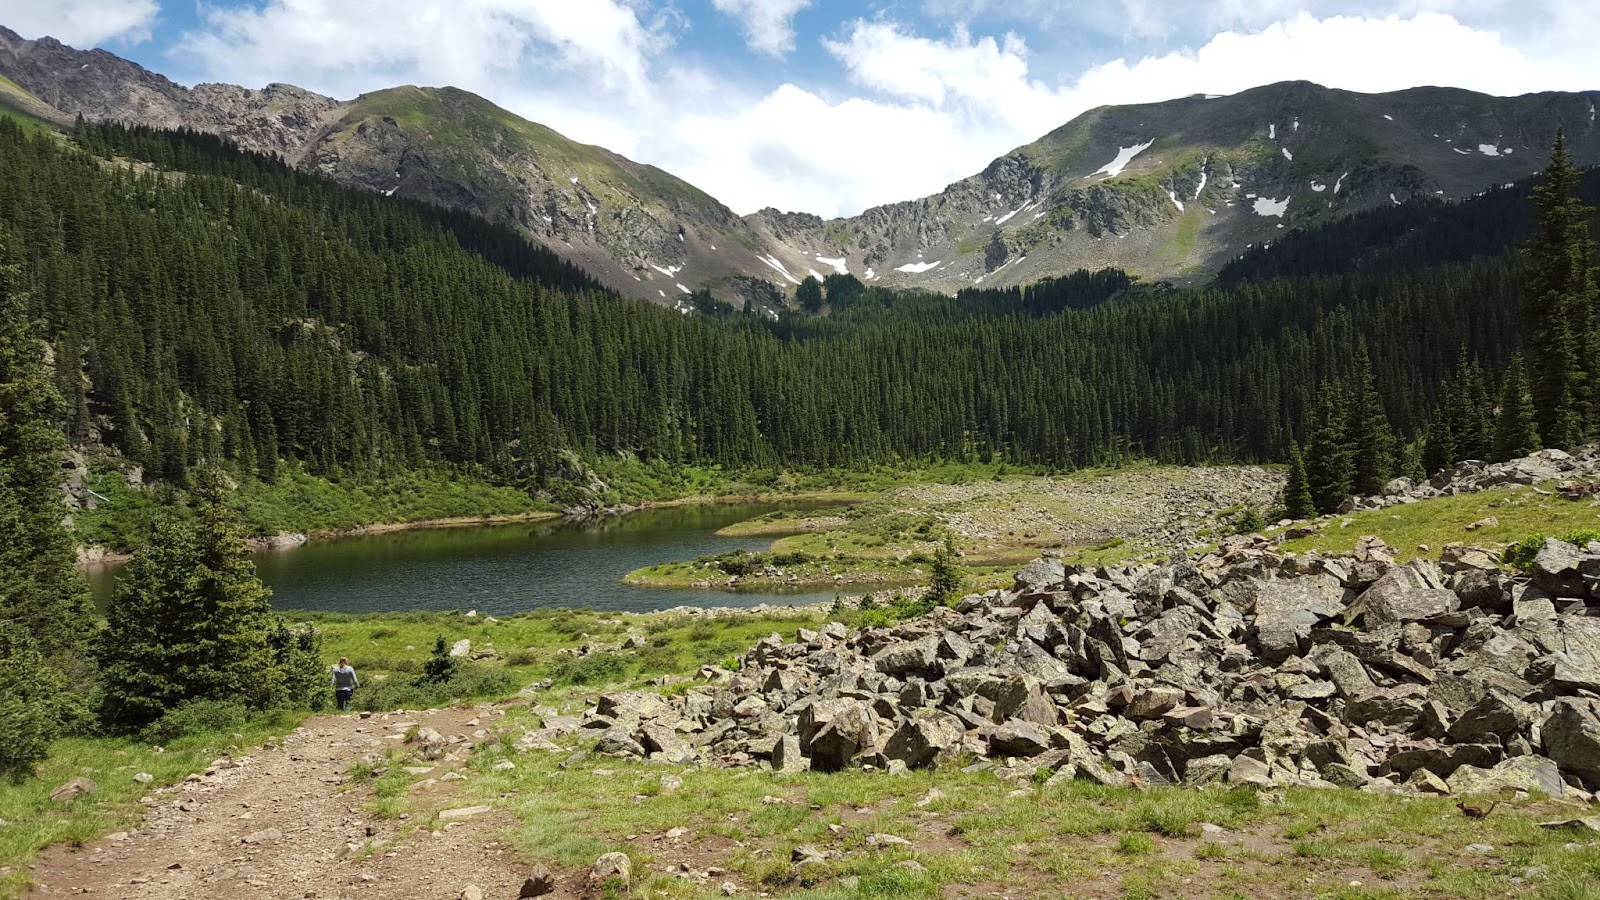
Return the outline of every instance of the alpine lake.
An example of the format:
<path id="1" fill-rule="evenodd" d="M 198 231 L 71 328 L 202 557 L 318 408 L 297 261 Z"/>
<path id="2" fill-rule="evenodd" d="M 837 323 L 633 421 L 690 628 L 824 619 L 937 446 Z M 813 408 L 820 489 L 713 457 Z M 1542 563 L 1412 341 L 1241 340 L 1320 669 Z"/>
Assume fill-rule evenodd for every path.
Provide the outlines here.
<path id="1" fill-rule="evenodd" d="M 540 608 L 564 607 L 613 612 L 645 612 L 681 606 L 720 607 L 811 604 L 831 600 L 837 591 L 810 586 L 792 591 L 644 587 L 620 582 L 628 572 L 647 565 L 736 551 L 768 549 L 774 537 L 728 537 L 715 534 L 721 528 L 778 510 L 812 510 L 838 504 L 791 502 L 693 505 L 653 508 L 589 519 L 554 519 L 528 523 L 413 529 L 314 541 L 290 549 L 258 551 L 254 556 L 259 575 L 271 589 L 274 609 L 348 613 L 467 610 L 497 617 Z M 91 567 L 87 572 L 97 605 L 106 607 L 124 564 L 111 563 Z"/>

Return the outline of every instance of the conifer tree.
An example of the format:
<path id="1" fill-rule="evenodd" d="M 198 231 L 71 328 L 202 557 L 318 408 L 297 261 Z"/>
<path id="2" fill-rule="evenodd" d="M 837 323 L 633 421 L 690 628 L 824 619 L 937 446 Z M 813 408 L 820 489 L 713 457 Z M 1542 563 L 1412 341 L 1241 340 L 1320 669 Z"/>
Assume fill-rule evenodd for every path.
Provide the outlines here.
<path id="1" fill-rule="evenodd" d="M 1494 436 L 1493 461 L 1504 461 L 1527 455 L 1541 448 L 1536 417 L 1522 356 L 1519 352 L 1513 356 L 1503 377 Z"/>
<path id="2" fill-rule="evenodd" d="M 960 590 L 962 583 L 962 577 L 955 548 L 951 539 L 947 537 L 940 545 L 936 551 L 931 564 L 928 598 L 936 603 L 944 603 Z"/>
<path id="3" fill-rule="evenodd" d="M 18 274 L 15 266 L 0 266 L 0 537 L 0 619 L 14 622 L 28 633 L 45 659 L 81 686 L 90 675 L 86 651 L 92 617 L 86 584 L 75 568 L 76 551 L 63 522 L 67 512 L 61 496 L 62 463 L 66 452 L 63 427 L 65 408 L 44 355 L 45 345 L 34 336 L 22 294 L 13 287 Z"/>
<path id="4" fill-rule="evenodd" d="M 1345 440 L 1350 452 L 1351 464 L 1351 488 L 1355 494 L 1367 496 L 1378 494 L 1389 479 L 1394 465 L 1394 436 L 1376 388 L 1370 360 L 1363 346 L 1358 350 L 1348 389 L 1348 419 L 1345 431 Z"/>
<path id="5" fill-rule="evenodd" d="M 1307 471 L 1298 444 L 1291 443 L 1289 454 L 1289 469 L 1282 497 L 1286 516 L 1292 519 L 1304 519 L 1313 518 L 1317 514 L 1307 478 Z"/>
<path id="6" fill-rule="evenodd" d="M 1308 484 L 1316 510 L 1321 513 L 1332 512 L 1351 495 L 1355 475 L 1354 456 L 1347 435 L 1349 418 L 1346 394 L 1339 382 L 1329 382 L 1324 386 L 1307 449 L 1306 464 Z"/>
<path id="7" fill-rule="evenodd" d="M 808 276 L 796 287 L 796 300 L 800 307 L 807 312 L 814 313 L 820 312 L 823 305 L 823 296 L 822 283 L 813 276 Z"/>
<path id="8" fill-rule="evenodd" d="M 45 757 L 50 743 L 60 730 L 62 723 L 62 699 L 66 685 L 58 670 L 48 662 L 27 630 L 17 623 L 0 619 L 0 779 L 19 781 L 33 773 L 35 765 Z"/>
<path id="9" fill-rule="evenodd" d="M 1533 203 L 1537 216 L 1535 235 L 1523 248 L 1523 303 L 1531 325 L 1532 399 L 1538 432 L 1544 446 L 1563 447 L 1580 442 L 1589 434 L 1591 382 L 1597 373 L 1586 371 L 1593 348 L 1597 294 L 1595 274 L 1596 248 L 1588 227 L 1595 213 L 1575 196 L 1581 176 L 1566 150 L 1563 133 L 1559 131 L 1542 181 L 1533 189 Z"/>
<path id="10" fill-rule="evenodd" d="M 249 552 L 214 476 L 198 473 L 192 492 L 196 507 L 193 520 L 170 514 L 158 522 L 147 546 L 136 553 L 115 591 L 99 646 L 106 722 L 131 731 L 154 721 L 166 711 L 189 701 L 237 699 L 260 709 L 282 698 L 284 673 L 275 666 L 268 635 L 270 621 L 269 592 L 256 575 Z"/>

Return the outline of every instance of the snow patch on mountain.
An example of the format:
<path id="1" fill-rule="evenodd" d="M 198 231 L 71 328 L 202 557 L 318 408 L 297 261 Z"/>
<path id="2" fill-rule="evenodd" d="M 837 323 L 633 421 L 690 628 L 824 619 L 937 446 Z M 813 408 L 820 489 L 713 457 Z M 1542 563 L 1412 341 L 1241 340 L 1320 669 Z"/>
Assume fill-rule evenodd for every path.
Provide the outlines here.
<path id="1" fill-rule="evenodd" d="M 814 259 L 834 269 L 837 274 L 842 275 L 848 275 L 847 258 L 843 257 L 835 259 L 828 258 L 817 255 Z"/>
<path id="2" fill-rule="evenodd" d="M 1264 197 L 1257 198 L 1254 202 L 1253 209 L 1256 214 L 1264 217 L 1269 216 L 1283 217 L 1292 194 L 1280 200 Z"/>
<path id="3" fill-rule="evenodd" d="M 1500 155 L 1500 151 L 1496 144 L 1484 144 L 1480 143 L 1477 148 L 1479 152 L 1487 156 L 1496 157 Z"/>
<path id="4" fill-rule="evenodd" d="M 1104 174 L 1110 177 L 1115 177 L 1140 153 L 1152 146 L 1154 142 L 1153 138 L 1149 141 L 1129 147 L 1119 147 L 1119 152 L 1113 160 L 1091 174 L 1086 178 L 1092 178 L 1097 175 Z"/>
<path id="5" fill-rule="evenodd" d="M 1169 190 L 1168 193 L 1169 198 L 1178 210 L 1180 212 L 1184 212 L 1184 205 L 1176 196 L 1174 191 Z"/>
<path id="6" fill-rule="evenodd" d="M 1285 147 L 1286 148 L 1281 148 L 1282 155 L 1288 160 L 1291 161 L 1293 160 L 1293 155 L 1289 149 Z"/>
<path id="7" fill-rule="evenodd" d="M 941 261 L 937 261 L 930 263 L 923 262 L 909 263 L 896 267 L 896 271 L 912 274 L 920 274 L 933 269 L 941 265 Z"/>
<path id="8" fill-rule="evenodd" d="M 785 279 L 798 286 L 801 282 L 788 272 L 781 262 L 771 255 L 759 256 L 758 259 L 781 274 Z"/>

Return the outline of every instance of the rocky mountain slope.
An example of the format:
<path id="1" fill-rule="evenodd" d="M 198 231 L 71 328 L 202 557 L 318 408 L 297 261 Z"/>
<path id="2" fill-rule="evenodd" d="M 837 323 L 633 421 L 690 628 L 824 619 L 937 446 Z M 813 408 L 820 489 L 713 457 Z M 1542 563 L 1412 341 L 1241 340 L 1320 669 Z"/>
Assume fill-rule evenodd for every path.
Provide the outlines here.
<path id="1" fill-rule="evenodd" d="M 349 183 L 467 209 L 517 226 L 625 293 L 671 303 L 698 287 L 771 303 L 775 298 L 807 276 L 847 272 L 872 283 L 940 289 L 1021 284 L 1081 267 L 1121 266 L 1150 279 L 1202 279 L 1246 247 L 1332 216 L 1421 196 L 1466 197 L 1538 171 L 1560 126 L 1580 164 L 1600 163 L 1595 104 L 1600 92 L 1532 94 L 1508 99 L 1441 87 L 1365 95 L 1295 81 L 1223 97 L 1193 96 L 1165 102 L 1094 109 L 931 196 L 832 220 L 769 209 L 741 218 L 706 193 L 660 170 L 569 139 L 459 89 L 397 87 L 342 101 L 278 83 L 259 90 L 210 83 L 187 88 L 102 50 L 80 51 L 48 38 L 28 41 L 0 27 L 0 103 L 58 123 L 79 115 L 214 132 Z"/>

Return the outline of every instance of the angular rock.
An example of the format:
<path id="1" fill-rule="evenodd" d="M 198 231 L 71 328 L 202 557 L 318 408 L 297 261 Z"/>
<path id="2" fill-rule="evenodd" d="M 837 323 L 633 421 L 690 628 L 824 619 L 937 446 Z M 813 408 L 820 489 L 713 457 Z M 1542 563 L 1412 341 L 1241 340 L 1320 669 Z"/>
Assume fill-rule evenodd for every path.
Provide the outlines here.
<path id="1" fill-rule="evenodd" d="M 958 752 L 965 730 L 959 719 L 952 715 L 935 709 L 922 708 L 914 711 L 893 734 L 883 750 L 888 759 L 903 761 L 909 768 L 921 768 L 934 764 L 939 758 Z"/>
<path id="2" fill-rule="evenodd" d="M 1600 701 L 1587 698 L 1564 697 L 1555 701 L 1550 715 L 1542 724 L 1540 730 L 1545 753 L 1562 769 L 1576 774 L 1590 785 L 1600 789 Z"/>
<path id="3" fill-rule="evenodd" d="M 1537 710 L 1530 704 L 1491 688 L 1478 703 L 1466 711 L 1449 727 L 1447 734 L 1452 741 L 1465 744 L 1478 743 L 1502 743 L 1527 730 L 1534 720 Z"/>
<path id="4" fill-rule="evenodd" d="M 64 803 L 69 802 L 77 797 L 93 793 L 97 790 L 98 786 L 93 780 L 85 777 L 75 777 L 53 789 L 49 795 L 51 802 Z"/>
<path id="5" fill-rule="evenodd" d="M 1345 606 L 1345 591 L 1337 578 L 1324 574 L 1266 582 L 1259 587 L 1255 600 L 1255 631 L 1262 658 L 1270 663 L 1277 663 L 1301 652 L 1314 626 L 1341 613 Z"/>
<path id="6" fill-rule="evenodd" d="M 784 734 L 778 738 L 771 751 L 771 763 L 774 771 L 784 774 L 788 774 L 803 771 L 808 767 L 809 761 L 802 755 L 798 736 L 791 734 Z"/>
<path id="7" fill-rule="evenodd" d="M 1443 588 L 1439 574 L 1432 563 L 1414 560 L 1405 565 L 1391 570 L 1364 592 L 1352 607 L 1347 617 L 1352 618 L 1359 613 L 1369 628 L 1386 624 L 1410 622 L 1453 611 L 1459 608 L 1459 599 L 1450 591 Z"/>
<path id="8" fill-rule="evenodd" d="M 877 739 L 876 723 L 871 709 L 864 702 L 848 699 L 818 701 L 809 705 L 800 715 L 799 730 L 801 749 L 809 756 L 812 770 L 836 771 L 849 765 L 858 753 L 873 746 Z"/>
<path id="9" fill-rule="evenodd" d="M 1530 755 L 1507 759 L 1489 770 L 1466 765 L 1460 767 L 1445 780 L 1453 794 L 1473 793 L 1496 794 L 1504 790 L 1542 792 L 1557 799 L 1565 794 L 1566 787 L 1556 763 L 1546 757 Z"/>
<path id="10" fill-rule="evenodd" d="M 1047 589 L 1065 580 L 1066 575 L 1063 563 L 1059 559 L 1039 558 L 1025 565 L 1014 574 L 1017 591 Z"/>
<path id="11" fill-rule="evenodd" d="M 1037 725 L 1020 719 L 1011 719 L 999 726 L 990 737 L 991 754 L 996 755 L 1030 758 L 1041 754 L 1050 749 L 1051 745 L 1050 737 Z"/>
<path id="12" fill-rule="evenodd" d="M 630 887 L 632 870 L 631 861 L 625 853 L 611 852 L 600 856 L 592 867 L 589 876 L 589 882 L 597 888 L 609 884 L 615 884 L 625 891 Z"/>
<path id="13" fill-rule="evenodd" d="M 1564 649 L 1554 655 L 1556 665 L 1551 677 L 1559 687 L 1569 690 L 1578 689 L 1600 692 L 1600 618 L 1570 615 L 1561 617 L 1559 621 L 1561 637 L 1564 643 Z"/>
<path id="14" fill-rule="evenodd" d="M 1580 570 L 1582 551 L 1576 546 L 1554 538 L 1546 538 L 1536 554 L 1531 566 L 1532 584 L 1551 595 L 1557 597 L 1583 597 L 1587 594 Z"/>

